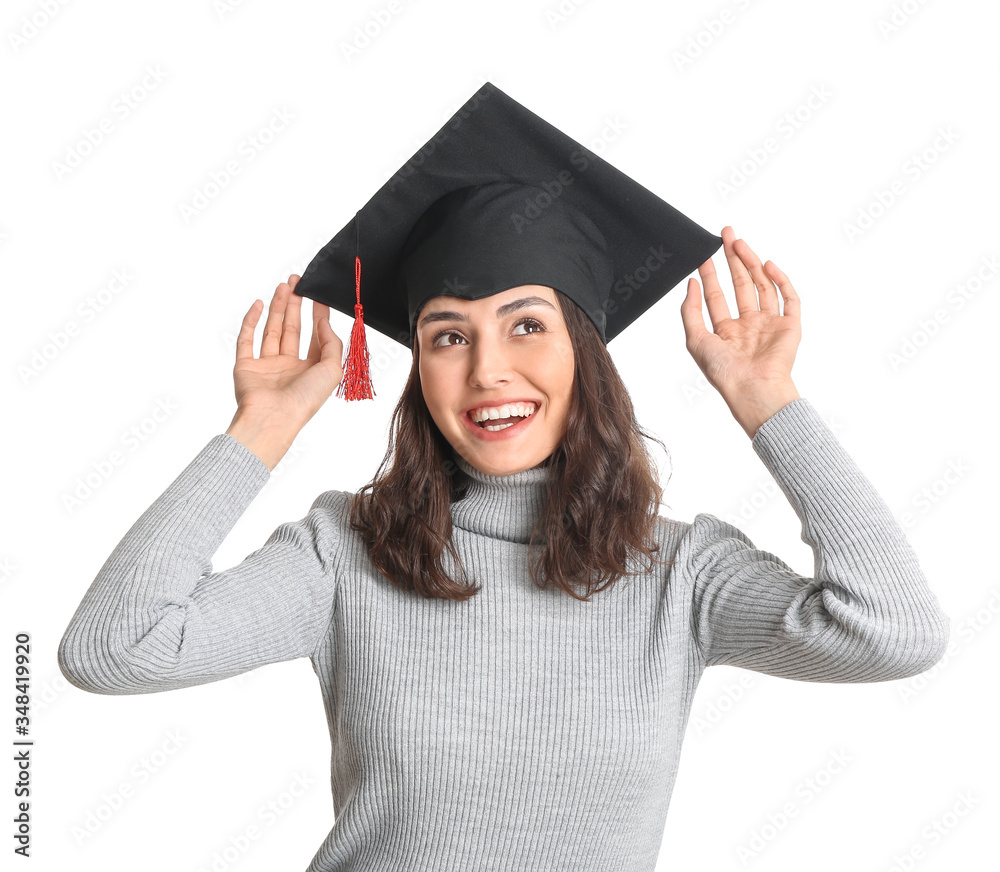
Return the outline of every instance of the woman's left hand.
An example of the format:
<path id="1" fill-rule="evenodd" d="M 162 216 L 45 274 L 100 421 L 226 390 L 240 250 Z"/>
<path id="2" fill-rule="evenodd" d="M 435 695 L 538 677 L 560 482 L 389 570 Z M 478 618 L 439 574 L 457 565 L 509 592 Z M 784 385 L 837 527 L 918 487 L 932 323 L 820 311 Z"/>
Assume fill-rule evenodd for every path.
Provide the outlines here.
<path id="1" fill-rule="evenodd" d="M 791 378 L 791 370 L 801 335 L 799 298 L 787 276 L 770 261 L 763 265 L 744 240 L 736 238 L 731 225 L 722 230 L 724 248 L 732 276 L 739 317 L 732 319 L 711 258 L 698 268 L 714 333 L 706 329 L 702 313 L 700 288 L 697 279 L 691 278 L 681 309 L 687 348 L 708 380 L 722 395 L 736 418 L 752 438 L 760 424 L 787 403 L 799 397 Z M 784 313 L 779 310 L 778 289 L 784 301 Z"/>

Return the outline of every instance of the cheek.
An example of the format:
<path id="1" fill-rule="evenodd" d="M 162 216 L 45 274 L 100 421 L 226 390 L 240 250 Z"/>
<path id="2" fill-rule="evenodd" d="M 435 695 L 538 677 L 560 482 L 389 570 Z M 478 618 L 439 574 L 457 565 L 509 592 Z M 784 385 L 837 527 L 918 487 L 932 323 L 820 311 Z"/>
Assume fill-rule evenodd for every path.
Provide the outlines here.
<path id="1" fill-rule="evenodd" d="M 418 369 L 421 388 L 425 403 L 432 414 L 436 419 L 439 410 L 450 402 L 449 387 L 455 382 L 449 375 L 445 368 L 432 365 L 424 365 L 422 361 Z"/>
<path id="2" fill-rule="evenodd" d="M 422 361 L 418 367 L 418 376 L 421 392 L 425 402 L 429 409 L 433 410 L 433 399 L 435 394 L 433 374 L 424 366 Z"/>
<path id="3" fill-rule="evenodd" d="M 575 360 L 571 343 L 559 349 L 555 352 L 554 359 L 550 359 L 547 370 L 551 375 L 553 390 L 565 398 L 571 395 L 575 374 Z"/>

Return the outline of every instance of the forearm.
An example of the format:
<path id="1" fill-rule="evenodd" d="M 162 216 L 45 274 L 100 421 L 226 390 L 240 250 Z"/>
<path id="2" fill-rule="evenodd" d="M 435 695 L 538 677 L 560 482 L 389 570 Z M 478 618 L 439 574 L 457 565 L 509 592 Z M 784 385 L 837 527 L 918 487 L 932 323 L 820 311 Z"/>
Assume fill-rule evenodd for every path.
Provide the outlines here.
<path id="1" fill-rule="evenodd" d="M 94 692 L 127 693 L 166 688 L 144 673 L 160 658 L 173 659 L 181 671 L 185 655 L 197 659 L 202 642 L 188 618 L 197 623 L 204 618 L 204 609 L 194 605 L 192 597 L 201 577 L 212 572 L 210 558 L 269 478 L 266 470 L 235 443 L 220 436 L 214 438 L 136 521 L 115 548 L 85 594 L 59 645 L 60 666 L 74 685 Z"/>
<path id="2" fill-rule="evenodd" d="M 792 404 L 763 427 L 752 445 L 802 522 L 801 538 L 814 553 L 813 582 L 821 586 L 797 603 L 784 619 L 784 631 L 813 639 L 819 650 L 837 659 L 856 658 L 854 680 L 883 680 L 915 674 L 938 660 L 948 642 L 948 619 L 921 568 L 918 556 L 883 497 L 810 404 L 804 400 Z"/>
<path id="3" fill-rule="evenodd" d="M 880 681 L 910 676 L 928 668 L 942 656 L 949 637 L 949 622 L 920 567 L 918 557 L 883 499 L 808 401 L 802 398 L 787 405 L 761 426 L 752 446 L 802 522 L 802 540 L 811 547 L 816 561 L 811 575 L 801 575 L 768 551 L 757 547 L 737 528 L 708 514 L 698 515 L 676 559 L 694 577 L 696 619 L 701 647 L 710 664 L 735 665 L 787 678 L 817 681 Z"/>

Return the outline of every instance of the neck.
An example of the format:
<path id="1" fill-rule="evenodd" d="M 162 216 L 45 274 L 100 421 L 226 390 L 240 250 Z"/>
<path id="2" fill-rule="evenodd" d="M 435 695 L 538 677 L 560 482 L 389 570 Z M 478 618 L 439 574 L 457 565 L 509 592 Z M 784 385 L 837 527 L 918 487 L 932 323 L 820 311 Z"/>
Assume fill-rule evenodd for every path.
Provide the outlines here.
<path id="1" fill-rule="evenodd" d="M 548 487 L 549 469 L 542 465 L 508 475 L 493 475 L 485 473 L 470 464 L 454 451 L 451 456 L 467 483 L 464 497 L 452 504 L 453 525 L 461 529 L 498 539 L 525 544 L 529 541 L 534 523 L 544 507 Z"/>

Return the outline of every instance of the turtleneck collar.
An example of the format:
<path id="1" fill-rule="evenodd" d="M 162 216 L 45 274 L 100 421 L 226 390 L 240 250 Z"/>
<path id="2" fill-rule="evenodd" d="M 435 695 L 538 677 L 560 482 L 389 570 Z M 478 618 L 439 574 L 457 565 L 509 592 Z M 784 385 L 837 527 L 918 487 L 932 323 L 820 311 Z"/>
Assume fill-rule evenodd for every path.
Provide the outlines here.
<path id="1" fill-rule="evenodd" d="M 456 452 L 452 451 L 452 458 L 468 481 L 465 496 L 451 505 L 453 525 L 464 530 L 507 541 L 527 544 L 534 524 L 544 505 L 548 484 L 549 471 L 547 467 L 535 467 L 505 476 L 487 474 L 470 464 Z"/>

